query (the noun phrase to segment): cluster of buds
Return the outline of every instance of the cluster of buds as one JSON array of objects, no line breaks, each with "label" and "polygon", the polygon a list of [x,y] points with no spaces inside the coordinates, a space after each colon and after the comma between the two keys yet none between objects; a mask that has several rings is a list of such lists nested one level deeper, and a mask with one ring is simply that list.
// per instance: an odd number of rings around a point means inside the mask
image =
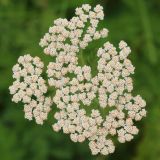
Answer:
[{"label": "cluster of buds", "polygon": [[[97,68],[98,72],[96,76],[93,77],[91,73],[91,67],[86,65],[80,66],[78,62],[78,56],[79,52],[86,48],[92,40],[96,40],[108,37],[108,30],[104,28],[105,29],[98,30],[99,21],[104,19],[103,7],[99,5],[92,9],[90,5],[85,4],[75,10],[76,16],[69,20],[60,18],[60,19],[55,20],[53,25],[40,41],[40,46],[44,48],[44,54],[55,57],[55,61],[48,64],[46,73],[48,77],[48,87],[42,75],[43,64],[38,57],[33,58],[29,55],[22,56],[18,59],[18,63],[13,68],[13,76],[16,80],[10,88],[10,92],[13,96],[12,100],[17,103],[17,102],[21,101],[25,104],[24,107],[25,117],[31,121],[34,116],[37,124],[43,124],[43,121],[46,119],[51,107],[52,103],[55,103],[58,110],[53,117],[57,120],[52,129],[57,132],[61,130],[66,134],[69,134],[72,141],[75,142],[83,142],[88,139],[89,143],[89,147],[93,155],[101,154],[103,155],[107,155],[114,152],[115,148],[112,137],[117,137],[117,140],[121,143],[132,140],[134,135],[138,134],[138,129],[133,123],[142,119],[147,114],[145,109],[146,103],[139,95],[135,96],[132,95],[133,86],[131,76],[129,75],[134,74],[134,67],[128,57],[131,51],[131,50],[123,40],[119,44],[119,52],[110,42],[106,42],[103,47],[98,49],[97,56],[99,58]],[[45,97],[49,87],[54,87],[56,92],[53,97]],[[94,100],[98,101],[99,104],[93,108],[91,107]]]}]

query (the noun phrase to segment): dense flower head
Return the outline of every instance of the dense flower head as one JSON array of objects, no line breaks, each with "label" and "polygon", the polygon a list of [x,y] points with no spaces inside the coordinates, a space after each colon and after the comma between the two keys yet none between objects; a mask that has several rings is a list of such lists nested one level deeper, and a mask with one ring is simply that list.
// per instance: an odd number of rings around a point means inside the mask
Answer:
[{"label": "dense flower head", "polygon": [[22,102],[26,105],[24,105],[25,118],[31,120],[32,120],[34,116],[35,119],[37,124],[43,124],[43,121],[47,119],[47,116],[50,110],[50,107],[52,103],[52,101],[50,97],[45,97],[45,95],[47,91],[47,86],[45,81],[41,76],[42,70],[44,65],[43,62],[41,62],[40,58],[36,57],[34,58],[27,54],[27,55],[19,57],[18,62],[17,64],[13,66],[13,77],[15,80],[12,85],[12,86],[9,87],[10,92],[13,96],[12,101],[16,102],[14,103]]},{"label": "dense flower head", "polygon": [[[100,21],[104,19],[103,7],[99,5],[93,8],[89,4],[85,4],[75,9],[75,17],[69,20],[60,18],[54,21],[53,25],[40,41],[40,46],[44,48],[44,53],[47,55],[54,56],[56,59],[48,64],[47,69],[48,85],[41,75],[43,71],[43,64],[38,57],[33,58],[29,55],[22,56],[18,59],[18,63],[13,68],[13,78],[16,79],[10,87],[10,92],[13,96],[12,100],[16,103],[22,101],[24,105],[25,118],[30,120],[34,117],[37,124],[43,124],[43,121],[46,120],[53,102],[55,103],[58,110],[54,115],[56,121],[53,125],[53,130],[57,132],[61,130],[66,134],[70,134],[70,139],[74,142],[83,142],[88,139],[89,143],[89,147],[93,155],[99,154],[106,155],[114,152],[115,146],[112,137],[117,137],[117,139],[120,143],[124,143],[133,139],[134,135],[138,134],[138,129],[135,125],[135,121],[141,120],[146,114],[145,108],[146,104],[140,95],[134,96],[132,95],[133,85],[131,75],[134,74],[134,67],[128,57],[131,52],[130,48],[125,41],[120,41],[118,50],[108,40],[97,52],[98,61],[97,66],[97,76],[92,76],[91,71],[91,67],[86,65],[80,66],[78,62],[78,57],[79,51],[84,50],[92,41],[108,37],[108,30],[104,28],[98,31],[98,25]],[[55,95],[52,97],[45,97],[49,87],[55,88]],[[92,101],[96,101],[98,106],[93,107]]]}]

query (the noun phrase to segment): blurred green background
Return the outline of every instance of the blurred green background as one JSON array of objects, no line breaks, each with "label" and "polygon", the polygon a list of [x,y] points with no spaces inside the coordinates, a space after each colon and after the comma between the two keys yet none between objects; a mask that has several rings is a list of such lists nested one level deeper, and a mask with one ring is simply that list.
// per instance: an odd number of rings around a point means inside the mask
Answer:
[{"label": "blurred green background", "polygon": [[[160,51],[160,0],[73,0],[0,0],[0,160],[87,160],[160,160]],[[40,56],[46,62],[52,59],[43,54],[38,44],[40,39],[52,24],[53,20],[60,17],[65,17],[69,19],[73,16],[75,8],[84,3],[88,3],[95,7],[96,3],[103,5],[105,13],[105,19],[101,24],[102,27],[107,27],[110,31],[107,39],[117,46],[121,39],[126,40],[132,49],[132,53],[130,58],[136,68],[134,78],[134,94],[140,94],[147,102],[147,117],[137,124],[140,129],[139,135],[131,142],[117,145],[115,153],[106,157],[102,156],[91,156],[87,143],[77,144],[71,142],[68,135],[53,132],[51,126],[53,122],[53,114],[55,111],[55,105],[53,111],[49,115],[49,120],[42,126],[36,125],[34,121],[30,122],[24,119],[23,104],[15,104],[11,102],[11,98],[7,87],[13,83],[11,67],[16,63],[19,56],[29,53],[33,56]],[[96,56],[94,51],[101,45],[101,41],[93,44],[87,49],[87,53],[82,56],[88,64],[96,68]]]}]

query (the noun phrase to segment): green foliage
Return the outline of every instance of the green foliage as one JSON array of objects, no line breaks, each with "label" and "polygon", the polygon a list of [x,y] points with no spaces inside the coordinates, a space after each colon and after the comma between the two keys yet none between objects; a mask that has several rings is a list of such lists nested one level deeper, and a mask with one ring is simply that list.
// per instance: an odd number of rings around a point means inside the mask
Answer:
[{"label": "green foliage", "polygon": [[[154,0],[150,1],[144,0],[103,0],[99,1],[93,0],[73,0],[71,1],[63,0],[0,0],[0,87],[0,160],[7,160],[73,160],[127,160],[160,160],[160,128],[159,124],[160,114],[160,67],[160,56],[159,52],[160,46],[160,23],[159,19],[160,13],[160,0]],[[143,98],[147,101],[148,116],[139,124],[140,132],[138,136],[130,143],[118,145],[114,154],[107,157],[100,156],[96,157],[91,156],[87,144],[75,144],[70,141],[69,136],[59,133],[53,133],[51,126],[56,106],[53,106],[53,112],[49,114],[49,122],[46,122],[44,126],[38,126],[33,122],[29,122],[23,118],[23,106],[20,104],[15,104],[11,102],[11,98],[9,94],[8,87],[12,82],[12,73],[11,68],[16,63],[18,56],[29,53],[33,56],[38,55],[47,63],[51,58],[42,54],[42,50],[38,45],[40,39],[48,29],[55,18],[61,17],[65,17],[69,18],[73,16],[74,8],[83,3],[89,3],[93,5],[99,3],[104,6],[106,18],[100,25],[109,28],[109,40],[116,45],[122,39],[128,42],[132,49],[131,59],[136,68],[134,77],[135,94],[141,94]],[[95,42],[80,55],[83,61],[91,66],[94,71],[96,70],[97,60],[95,54],[97,49],[104,41]]]}]

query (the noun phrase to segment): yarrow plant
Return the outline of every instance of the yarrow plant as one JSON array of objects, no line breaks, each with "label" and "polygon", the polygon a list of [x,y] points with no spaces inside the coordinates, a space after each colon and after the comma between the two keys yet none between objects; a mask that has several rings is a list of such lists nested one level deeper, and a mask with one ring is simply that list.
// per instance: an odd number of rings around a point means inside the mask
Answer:
[{"label": "yarrow plant", "polygon": [[[47,67],[47,72],[48,79],[45,81],[42,75],[44,64],[38,57],[31,57],[29,54],[19,57],[18,62],[13,68],[13,77],[15,80],[9,88],[10,92],[13,96],[12,101],[24,103],[24,108],[25,118],[29,120],[35,119],[36,123],[42,125],[51,109],[52,103],[56,104],[58,111],[54,114],[54,118],[58,121],[53,125],[53,130],[57,132],[61,130],[66,134],[69,134],[72,141],[75,142],[81,142],[88,140],[91,151],[93,155],[101,154],[103,155],[107,155],[114,152],[115,146],[112,137],[117,137],[117,139],[120,143],[124,143],[133,139],[134,135],[138,134],[138,128],[134,125],[135,121],[140,121],[146,114],[145,108],[146,104],[140,95],[134,96],[131,93],[133,89],[132,79],[129,75],[134,74],[134,67],[128,57],[131,51],[126,42],[120,40],[119,47],[119,53],[116,49],[110,42],[106,42],[97,52],[97,57],[99,58],[97,66],[98,74],[93,77],[91,73],[91,67],[86,65],[80,66],[78,62],[78,55],[80,51],[85,49],[92,41],[108,37],[108,29],[98,30],[99,21],[104,19],[103,7],[99,5],[92,9],[88,3],[81,6],[83,7],[76,8],[75,13],[77,15],[70,20],[60,18],[54,21],[53,25],[40,41],[40,46],[44,48],[44,54],[55,57],[55,61],[50,62]],[[56,93],[53,97],[48,95],[48,87],[55,88]],[[98,100],[99,104],[96,109],[90,107],[94,99]],[[90,108],[91,112],[88,112],[88,108]]]}]

